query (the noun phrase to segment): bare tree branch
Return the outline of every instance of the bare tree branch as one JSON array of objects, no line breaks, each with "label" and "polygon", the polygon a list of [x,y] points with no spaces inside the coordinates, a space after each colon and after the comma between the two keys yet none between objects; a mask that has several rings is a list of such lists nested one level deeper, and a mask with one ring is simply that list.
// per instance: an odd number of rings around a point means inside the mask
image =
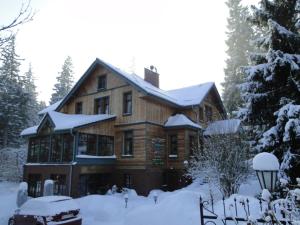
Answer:
[{"label": "bare tree branch", "polygon": [[11,29],[16,27],[27,22],[32,21],[35,14],[35,12],[33,12],[30,6],[31,1],[29,0],[27,4],[22,3],[21,7],[17,15],[9,24],[0,26],[0,47],[2,46],[11,39],[14,34],[13,33]]}]

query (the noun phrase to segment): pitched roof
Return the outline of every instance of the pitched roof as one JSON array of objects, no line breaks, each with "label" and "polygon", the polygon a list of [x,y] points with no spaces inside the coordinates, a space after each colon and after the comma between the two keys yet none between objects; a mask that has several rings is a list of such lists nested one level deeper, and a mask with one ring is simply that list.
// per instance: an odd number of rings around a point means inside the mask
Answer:
[{"label": "pitched roof", "polygon": [[164,127],[168,128],[181,127],[186,126],[198,129],[201,129],[201,126],[191,120],[184,115],[182,114],[176,114],[176,115],[169,117],[166,122],[164,126]]},{"label": "pitched roof", "polygon": [[38,112],[38,115],[42,115],[46,113],[51,111],[55,111],[59,105],[62,101],[61,99],[60,101],[58,101],[55,103],[49,106]]},{"label": "pitched roof", "polygon": [[115,118],[117,116],[113,115],[103,114],[94,115],[72,114],[66,114],[53,111],[49,111],[43,118],[41,122],[40,122],[38,126],[34,126],[26,129],[21,132],[21,136],[33,135],[37,133],[42,126],[45,121],[46,121],[48,117],[52,123],[54,127],[54,131],[62,131],[76,128],[98,122]]},{"label": "pitched roof", "polygon": [[173,90],[167,91],[159,89],[143,79],[139,76],[135,74],[131,74],[121,70],[118,68],[97,58],[74,86],[69,93],[61,102],[56,109],[58,112],[63,106],[71,97],[77,90],[80,86],[98,65],[102,66],[113,73],[118,75],[130,84],[147,95],[154,97],[170,104],[176,107],[187,107],[200,104],[208,93],[212,89],[216,90],[223,112],[225,112],[221,99],[213,82],[201,84],[189,87]]},{"label": "pitched roof", "polygon": [[207,128],[205,130],[204,135],[208,135],[225,134],[231,134],[235,133],[239,130],[241,123],[242,122],[238,119],[229,119],[227,120],[223,120],[215,121],[209,124]]}]

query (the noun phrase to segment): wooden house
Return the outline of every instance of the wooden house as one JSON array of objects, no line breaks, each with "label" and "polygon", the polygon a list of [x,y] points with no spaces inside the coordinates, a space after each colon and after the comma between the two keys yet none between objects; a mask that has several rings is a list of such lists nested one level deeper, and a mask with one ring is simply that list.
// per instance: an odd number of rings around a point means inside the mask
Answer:
[{"label": "wooden house", "polygon": [[55,194],[78,196],[97,193],[104,193],[115,184],[119,187],[134,188],[139,194],[146,195],[152,189],[163,189],[172,190],[186,185],[185,180],[182,176],[185,170],[185,161],[189,159],[191,146],[198,140],[208,123],[215,120],[224,119],[226,115],[221,99],[214,83],[206,83],[184,88],[168,91],[160,90],[159,85],[159,74],[152,69],[145,69],[145,75],[144,79],[134,74],[127,73],[97,58],[75,85],[66,97],[57,103],[40,112],[43,116],[40,123],[36,126],[25,129],[20,135],[28,138],[28,158],[24,170],[24,179],[29,185],[29,195],[38,196],[42,194],[44,180],[52,178],[55,182]]}]

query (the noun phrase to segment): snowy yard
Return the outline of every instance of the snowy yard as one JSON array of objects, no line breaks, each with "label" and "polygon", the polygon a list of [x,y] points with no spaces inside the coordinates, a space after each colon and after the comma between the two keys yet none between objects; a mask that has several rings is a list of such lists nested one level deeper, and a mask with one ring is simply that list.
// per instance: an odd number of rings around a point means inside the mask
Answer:
[{"label": "snowy yard", "polygon": [[[92,195],[76,199],[81,209],[81,213],[83,218],[83,225],[154,225],[152,224],[161,225],[171,224],[174,225],[200,225],[199,210],[199,196],[206,198],[209,196],[209,189],[208,185],[201,185],[195,183],[185,188],[172,192],[165,192],[157,191],[158,195],[158,201],[155,205],[152,191],[148,197],[139,196],[132,192],[129,196],[128,206],[126,209],[123,194],[105,195]],[[0,182],[0,225],[6,225],[9,217],[13,212],[16,206],[15,202],[18,183]],[[259,185],[255,177],[252,177],[247,184],[242,185],[239,192],[246,195],[253,196],[259,192]],[[220,195],[216,194],[213,198],[220,199]],[[221,204],[216,203],[216,207],[221,207]],[[214,194],[218,191],[213,190]]]}]

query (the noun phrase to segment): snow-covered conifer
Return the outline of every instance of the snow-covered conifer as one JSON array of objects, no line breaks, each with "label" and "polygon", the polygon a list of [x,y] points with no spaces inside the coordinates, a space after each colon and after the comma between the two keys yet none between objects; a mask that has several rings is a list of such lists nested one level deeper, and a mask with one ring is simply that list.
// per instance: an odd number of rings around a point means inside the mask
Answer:
[{"label": "snow-covered conifer", "polygon": [[298,156],[300,152],[299,105],[300,103],[300,40],[299,31],[297,27],[299,12],[299,0],[262,0],[259,8],[253,7],[253,15],[251,22],[267,32],[265,35],[255,40],[255,43],[266,53],[259,53],[251,55],[252,66],[245,67],[244,70],[246,77],[245,83],[241,84],[242,94],[245,103],[244,107],[239,111],[239,115],[245,123],[259,128],[258,133],[262,135],[254,141],[257,150],[262,151],[271,151],[282,161],[281,168],[289,177],[295,177],[297,172],[300,168],[300,162]]},{"label": "snow-covered conifer", "polygon": [[67,95],[70,90],[72,87],[74,78],[73,77],[73,67],[72,60],[70,56],[68,56],[64,62],[63,67],[62,65],[62,70],[57,77],[57,82],[54,86],[53,90],[54,92],[51,97],[50,104],[53,104],[60,100]]},{"label": "snow-covered conifer", "polygon": [[240,72],[240,67],[248,65],[248,54],[253,48],[250,43],[250,41],[253,35],[253,30],[250,24],[247,19],[249,13],[247,8],[241,5],[241,0],[228,0],[226,3],[229,9],[229,16],[227,20],[227,37],[226,44],[228,48],[226,52],[228,56],[226,60],[226,67],[224,70],[225,76],[225,80],[222,84],[223,88],[223,92],[222,96],[224,104],[228,113],[232,116],[238,109],[242,104],[242,100],[240,95],[240,91],[238,85],[243,82],[244,74]]}]

